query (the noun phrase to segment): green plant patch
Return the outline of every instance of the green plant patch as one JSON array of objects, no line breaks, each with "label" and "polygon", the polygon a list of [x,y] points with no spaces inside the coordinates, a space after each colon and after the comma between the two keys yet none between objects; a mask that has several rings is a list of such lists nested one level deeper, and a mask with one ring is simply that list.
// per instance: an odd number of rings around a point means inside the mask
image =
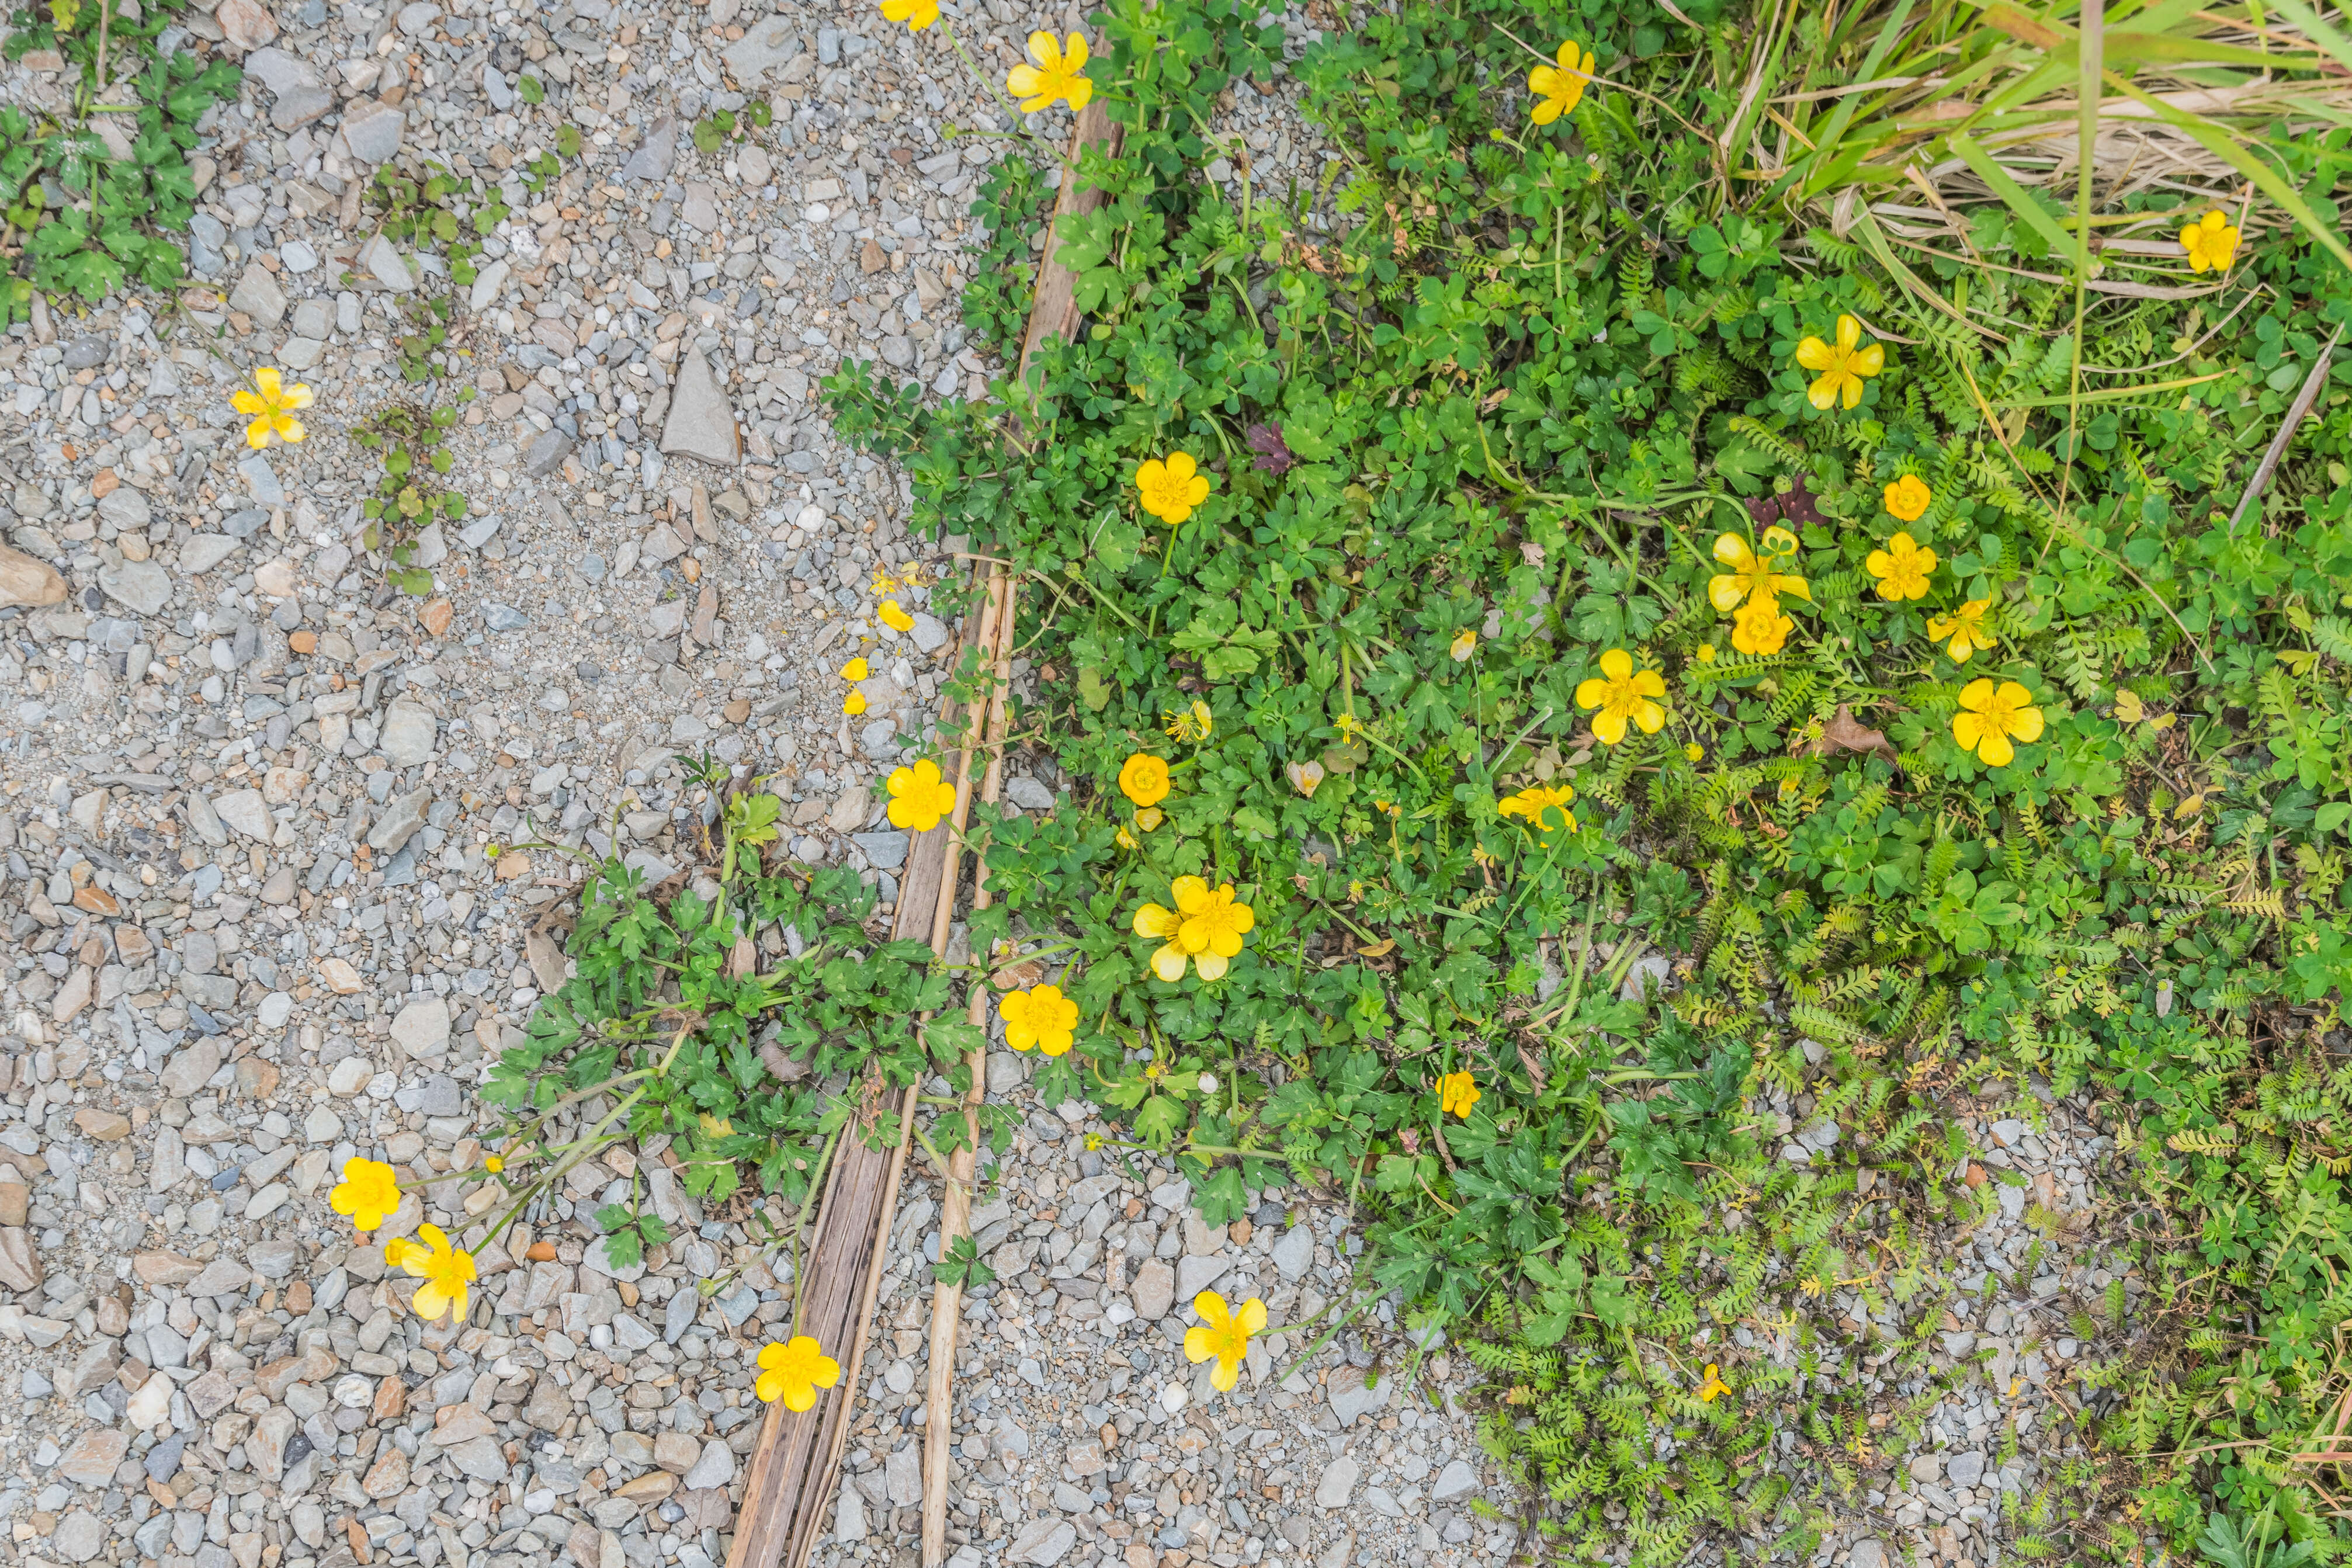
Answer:
[{"label": "green plant patch", "polygon": [[[614,1137],[664,1141],[688,1193],[714,1205],[755,1196],[800,1208],[795,1226],[773,1238],[799,1253],[826,1167],[845,1134],[895,1142],[897,1090],[938,1075],[959,1095],[970,1086],[965,1055],[979,1040],[971,1025],[944,1015],[954,985],[925,943],[882,940],[872,933],[875,891],[845,868],[795,868],[780,859],[782,802],[751,781],[730,790],[728,764],[709,761],[697,776],[725,805],[698,846],[698,867],[656,886],[616,857],[593,863],[566,945],[575,973],[535,1008],[525,1042],[502,1052],[482,1092],[507,1118],[499,1142],[512,1197],[491,1233]],[[598,1210],[610,1262],[625,1268],[668,1236],[633,1184],[629,1199]],[[947,1116],[924,1152],[941,1161],[962,1145],[965,1120]],[[982,1132],[1001,1154],[1016,1119],[992,1107]],[[990,1275],[967,1250],[942,1262],[979,1283]],[[523,847],[534,853],[565,853],[545,844]]]},{"label": "green plant patch", "polygon": [[456,521],[466,514],[467,500],[463,493],[440,482],[454,468],[454,456],[446,444],[464,405],[473,400],[477,389],[467,386],[453,404],[429,407],[403,403],[387,405],[351,433],[353,440],[381,456],[383,468],[373,494],[362,503],[367,524],[362,534],[362,547],[385,556],[387,579],[402,593],[422,597],[433,590],[431,571],[414,565],[418,532],[437,521]]},{"label": "green plant patch", "polygon": [[[2083,1093],[2131,1163],[2115,1247],[2164,1310],[2092,1317],[2052,1410],[2095,1456],[2003,1502],[2005,1538],[2029,1557],[2126,1561],[2231,1546],[2250,1562],[2341,1555],[2332,1470],[2308,1458],[2345,1390],[2331,1334],[2348,1317],[2344,898],[2352,632],[2352,358],[2338,350],[2352,296],[2327,224],[2352,137],[2319,100],[2216,127],[2164,121],[2212,172],[2205,190],[2138,187],[2102,168],[2058,191],[1979,133],[2074,82],[2070,18],[1983,30],[1976,12],[1412,4],[1355,15],[1295,67],[1334,159],[1311,179],[1269,178],[1211,132],[1234,78],[1268,76],[1278,42],[1244,5],[1109,6],[1093,74],[1124,142],[1076,166],[1108,199],[1060,235],[1087,324],[986,402],[936,406],[859,364],[826,383],[840,428],[913,477],[917,524],[1013,563],[1036,687],[1013,722],[1082,784],[1068,810],[973,822],[998,900],[971,935],[1047,957],[1081,1022],[1037,1085],[1121,1113],[1132,1142],[1178,1158],[1213,1225],[1269,1182],[1307,1184],[1360,1220],[1369,1273],[1494,1374],[1493,1447],[1524,1468],[1560,1561],[1668,1563],[1761,1538],[1801,1550],[1886,1477],[1951,1366],[1933,1333],[1952,1271],[1938,1239],[1996,1201],[1956,1184],[1958,1108]],[[984,246],[967,324],[1009,353],[1054,150],[1034,144],[993,171],[974,209]],[[1936,232],[1890,216],[1919,102],[1843,91],[1940,51],[1974,63],[1985,92],[1934,133],[1977,184],[1916,198]],[[2172,91],[2171,60],[2249,71],[2213,16],[2167,11],[2107,41],[2119,91]],[[2320,91],[2343,28],[2266,36],[2275,68]],[[1837,1132],[1801,1167],[1782,1153],[1799,1126]],[[1593,50],[1595,80],[1559,73],[1563,39]],[[1767,1441],[1811,1462],[1757,1473]],[[2306,388],[2311,416],[2263,458]]]},{"label": "green plant patch", "polygon": [[127,9],[120,0],[52,0],[14,11],[0,55],[17,61],[35,50],[57,50],[68,65],[69,106],[61,113],[0,106],[0,254],[9,258],[8,278],[0,284],[0,324],[28,319],[35,292],[95,304],[120,289],[169,290],[184,280],[186,257],[172,236],[189,223],[196,194],[187,157],[198,142],[197,125],[215,104],[236,100],[243,74],[235,64],[182,50],[164,58],[156,40],[185,8],[184,0],[168,0]]}]

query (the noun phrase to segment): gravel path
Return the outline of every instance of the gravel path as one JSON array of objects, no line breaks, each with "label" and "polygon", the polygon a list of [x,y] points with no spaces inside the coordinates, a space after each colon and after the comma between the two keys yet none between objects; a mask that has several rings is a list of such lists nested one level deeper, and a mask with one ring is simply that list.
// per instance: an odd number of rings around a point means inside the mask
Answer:
[{"label": "gravel path", "polygon": [[[365,1154],[427,1175],[478,1163],[472,1083],[560,972],[527,927],[577,884],[565,858],[485,849],[541,835],[662,864],[709,805],[673,759],[700,753],[774,777],[802,858],[856,865],[891,900],[906,842],[881,820],[878,777],[935,702],[952,630],[926,611],[948,559],[907,539],[900,480],[830,436],[814,386],[845,355],[877,359],[940,393],[986,388],[955,318],[976,177],[1000,142],[943,142],[938,125],[997,123],[949,53],[855,6],[699,6],[279,5],[224,0],[184,37],[245,59],[245,100],[215,118],[184,311],[37,315],[0,340],[0,530],[62,588],[20,560],[0,620],[0,917],[8,921],[1,1173],[0,1504],[22,1561],[202,1567],[707,1567],[720,1561],[756,1417],[750,1361],[788,1308],[742,1224],[706,1220],[646,1151],[656,1202],[686,1233],[638,1269],[605,1268],[588,1213],[638,1166],[626,1152],[581,1168],[548,1213],[488,1251],[470,1326],[424,1327],[383,1269],[382,1240],[482,1213],[495,1191],[446,1184],[362,1247],[324,1204],[342,1161]],[[1372,1352],[1357,1340],[1273,1386],[1271,1341],[1227,1401],[1181,1360],[1178,1277],[1267,1295],[1279,1321],[1343,1286],[1345,1245],[1323,1215],[1206,1232],[1167,1172],[1124,1185],[1057,1118],[1033,1114],[1020,1159],[981,1213],[1005,1280],[969,1304],[952,1520],[959,1563],[1186,1563],[1467,1562],[1501,1541],[1464,1510],[1481,1485],[1466,1421],[1360,1385]],[[376,463],[346,432],[404,392],[394,340],[421,280],[362,216],[371,166],[396,154],[501,184],[515,213],[489,244],[442,366],[478,392],[451,443],[469,515],[422,538],[429,598],[390,596],[358,539]],[[828,1562],[910,1562],[920,1482],[911,1465],[936,1193],[912,1181]],[[306,443],[250,454],[226,395],[273,363],[317,390]],[[771,129],[705,157],[692,123],[759,93],[775,110]],[[963,24],[979,58],[1002,64],[1034,18],[998,0]],[[519,176],[569,122],[584,153],[539,193]],[[1262,159],[1300,164],[1255,95],[1236,117]],[[860,651],[874,664],[854,723],[833,670]],[[58,79],[10,67],[0,99],[38,102]],[[1024,765],[1008,796],[1046,810],[1058,780]],[[881,591],[917,615],[903,638],[873,618]],[[692,1283],[733,1268],[738,1282],[706,1304]]]},{"label": "gravel path", "polygon": [[[950,559],[907,538],[900,479],[835,441],[815,387],[845,354],[977,396],[992,373],[956,325],[974,184],[1000,141],[943,141],[938,127],[999,123],[942,45],[886,26],[866,5],[507,7],[220,2],[184,38],[245,58],[245,100],[215,118],[184,310],[50,313],[0,337],[0,532],[57,575],[63,601],[0,606],[0,912],[12,938],[0,997],[0,1506],[21,1561],[197,1568],[652,1568],[719,1563],[756,1420],[750,1359],[789,1309],[743,1224],[705,1218],[650,1149],[583,1166],[538,1222],[488,1251],[470,1326],[425,1328],[383,1268],[382,1239],[483,1213],[493,1189],[445,1184],[361,1247],[324,1203],[343,1160],[363,1154],[430,1175],[478,1163],[472,1085],[561,970],[528,927],[577,885],[564,857],[486,850],[540,834],[667,868],[710,805],[675,760],[701,753],[773,778],[801,858],[856,866],[892,900],[907,842],[882,821],[878,777],[935,705],[953,629],[926,609]],[[1029,1107],[1018,1147],[976,1216],[1000,1280],[965,1309],[950,1529],[958,1564],[1499,1564],[1516,1535],[1473,1501],[1508,1505],[1462,1413],[1473,1371],[1441,1351],[1415,1385],[1366,1373],[1402,1361],[1391,1303],[1294,1371],[1306,1334],[1265,1336],[1230,1396],[1181,1355],[1194,1291],[1265,1296],[1276,1324],[1309,1318],[1347,1289],[1357,1240],[1337,1212],[1274,1194],[1245,1222],[1209,1230],[1173,1171],[1086,1151],[1084,1110]],[[1948,1356],[1997,1352],[1812,1559],[1998,1561],[1998,1495],[2034,1484],[2038,1418],[2077,1347],[2061,1324],[2115,1267],[2078,1237],[2033,1261],[2022,1187],[2009,1187],[1958,1265]],[[423,538],[429,598],[391,596],[359,545],[375,462],[346,432],[404,391],[394,338],[420,280],[373,237],[359,195],[373,164],[396,154],[501,184],[513,209],[465,298],[445,368],[477,391],[452,443],[469,515]],[[940,1192],[919,1169],[908,1180],[832,1536],[819,1563],[914,1563],[928,1281]],[[2080,1214],[2101,1143],[2065,1106],[2040,1142],[2005,1122],[1971,1128],[1982,1162],[2056,1184],[2035,1202]],[[1240,86],[1231,120],[1260,186],[1321,174],[1283,80],[1270,100]],[[588,1214],[639,1167],[681,1237],[637,1269],[606,1268]],[[317,389],[305,444],[250,454],[226,395],[271,363]],[[998,69],[1044,14],[994,0],[963,7],[973,53]],[[692,123],[759,95],[773,127],[704,156]],[[585,145],[542,193],[519,174],[568,122]],[[1016,757],[1007,796],[1048,810],[1063,780]],[[855,722],[833,671],[855,652],[874,663]],[[7,67],[0,100],[41,101],[56,77]],[[989,1088],[1021,1100],[1026,1064],[999,1052]],[[904,637],[873,617],[885,591],[917,616]],[[0,578],[38,601],[45,578],[22,563]],[[736,1281],[706,1303],[692,1284],[731,1268]],[[1739,1328],[1743,1352],[1794,1354]]]}]

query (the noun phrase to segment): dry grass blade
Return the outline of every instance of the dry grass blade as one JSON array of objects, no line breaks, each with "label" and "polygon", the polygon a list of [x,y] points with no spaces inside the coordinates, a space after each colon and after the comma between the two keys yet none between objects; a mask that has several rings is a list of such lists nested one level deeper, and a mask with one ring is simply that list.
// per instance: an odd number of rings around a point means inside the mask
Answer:
[{"label": "dry grass blade", "polygon": [[2226,531],[2233,537],[2243,516],[2263,493],[2282,461],[2298,426],[2311,412],[2319,393],[2327,379],[2335,349],[2345,329],[2339,324],[2321,350],[2232,512]]},{"label": "dry grass blade", "polygon": [[[2292,226],[2352,268],[2352,251],[2294,187],[2265,142],[2352,121],[2352,24],[2337,9],[2286,0],[2261,10],[2172,5],[2144,8],[2105,25],[2096,0],[2030,16],[2011,5],[1933,5],[1920,9],[1892,0],[1801,58],[1786,50],[1758,89],[1763,101],[1786,108],[1739,128],[1752,165],[1738,175],[1844,234],[1865,210],[1898,239],[1946,239],[1972,214],[1998,207],[2059,266],[2086,263],[2092,291],[2170,299],[2152,290],[2191,282],[2177,232],[2216,206],[2250,234]],[[2099,287],[2098,275],[2122,267],[2144,276]],[[1907,184],[1930,197],[1931,208],[1905,204],[1897,191]]]}]

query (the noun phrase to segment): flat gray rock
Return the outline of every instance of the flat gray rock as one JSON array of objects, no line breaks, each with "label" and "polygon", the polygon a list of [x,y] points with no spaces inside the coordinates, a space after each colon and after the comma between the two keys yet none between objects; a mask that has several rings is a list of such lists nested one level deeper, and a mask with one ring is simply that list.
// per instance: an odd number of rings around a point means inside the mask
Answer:
[{"label": "flat gray rock", "polygon": [[126,485],[118,487],[99,501],[98,508],[100,516],[120,529],[144,530],[152,519],[152,510],[145,494],[135,489]]},{"label": "flat gray rock", "polygon": [[221,534],[198,534],[188,540],[180,549],[179,569],[184,575],[197,575],[213,569],[242,547],[241,542]]},{"label": "flat gray rock", "polygon": [[891,830],[856,834],[851,837],[872,865],[880,869],[896,869],[904,865],[908,850],[909,836],[907,832]]},{"label": "flat gray rock", "polygon": [[356,258],[357,265],[395,292],[404,293],[415,290],[418,281],[415,267],[410,259],[403,256],[394,242],[379,233],[363,247]]},{"label": "flat gray rock", "polygon": [[1018,775],[1004,784],[1004,795],[1015,805],[1025,810],[1044,812],[1053,810],[1055,804],[1054,793],[1038,780],[1027,775]]},{"label": "flat gray rock", "polygon": [[921,1453],[919,1444],[909,1443],[889,1455],[886,1463],[886,1482],[887,1498],[893,1507],[911,1507],[919,1503],[922,1496]]},{"label": "flat gray rock", "polygon": [[259,842],[268,843],[275,836],[276,826],[266,801],[258,790],[246,789],[223,795],[215,805],[215,810],[226,825]]},{"label": "flat gray rock", "polygon": [[215,847],[224,847],[227,841],[227,833],[211,800],[200,792],[192,791],[184,801],[184,812],[189,826],[204,842]]},{"label": "flat gray rock", "polygon": [[385,855],[396,854],[425,824],[426,812],[432,804],[432,793],[429,786],[395,797],[388,803],[384,814],[368,834],[366,842],[372,849]]},{"label": "flat gray rock", "polygon": [[278,94],[270,110],[271,123],[279,130],[290,131],[316,121],[333,110],[337,102],[331,90],[320,86],[302,85],[291,88]]},{"label": "flat gray rock", "polygon": [[1360,1416],[1381,1408],[1387,1404],[1390,1389],[1388,1378],[1383,1378],[1376,1387],[1367,1387],[1368,1370],[1350,1365],[1330,1373],[1327,1384],[1328,1397],[1335,1416],[1342,1428],[1351,1426]]},{"label": "flat gray rock", "polygon": [[172,1058],[160,1075],[161,1086],[173,1097],[185,1099],[196,1093],[219,1068],[222,1059],[220,1046],[211,1037],[199,1037]]},{"label": "flat gray rock", "polygon": [[240,1260],[222,1258],[209,1264],[184,1288],[191,1296],[205,1299],[242,1293],[251,1282],[252,1274],[248,1265]]},{"label": "flat gray rock", "polygon": [[748,89],[765,73],[783,66],[805,49],[790,16],[778,14],[749,28],[743,38],[728,47],[722,55],[734,77]]},{"label": "flat gray rock", "polygon": [[230,310],[247,314],[258,325],[275,327],[282,321],[287,309],[287,297],[273,274],[256,262],[247,267],[227,299]]},{"label": "flat gray rock", "polygon": [[452,1019],[447,1002],[437,994],[413,999],[395,1016],[391,1026],[392,1040],[412,1059],[436,1058],[446,1052]]},{"label": "flat gray rock", "polygon": [[504,289],[511,271],[507,260],[501,258],[493,259],[480,268],[470,289],[468,300],[470,310],[479,312],[497,301]]},{"label": "flat gray rock", "polygon": [[388,710],[380,733],[379,747],[385,758],[398,767],[415,766],[433,759],[438,723],[432,712],[422,705],[404,698],[394,701]]},{"label": "flat gray rock", "polygon": [[503,1480],[509,1473],[508,1463],[497,1441],[489,1436],[478,1436],[461,1443],[447,1452],[448,1460],[463,1474],[471,1479],[487,1481]]},{"label": "flat gray rock", "polygon": [[374,100],[359,100],[345,110],[341,132],[346,145],[356,159],[373,165],[389,161],[400,148],[404,127],[404,110]]},{"label": "flat gray rock", "polygon": [[1148,1321],[1155,1321],[1168,1315],[1174,1302],[1176,1282],[1174,1270],[1163,1260],[1152,1258],[1140,1265],[1131,1289],[1132,1300],[1139,1317]]},{"label": "flat gray rock", "polygon": [[557,471],[575,446],[572,437],[560,429],[551,429],[539,434],[531,442],[525,456],[525,473],[533,478],[546,478]]},{"label": "flat gray rock", "polygon": [[736,467],[741,461],[741,443],[733,409],[699,348],[689,348],[682,358],[659,446],[664,455],[692,457],[719,466]]},{"label": "flat gray rock", "polygon": [[[252,451],[239,459],[237,466],[240,478],[247,485],[248,493],[258,508],[272,508],[286,505],[287,497],[282,485],[265,454]],[[267,512],[257,512],[254,526],[267,521]],[[233,533],[237,531],[230,525],[226,530]],[[243,536],[249,537],[252,531],[249,527]]]},{"label": "flat gray rock", "polygon": [[1219,1255],[1187,1255],[1177,1263],[1175,1289],[1177,1301],[1189,1305],[1200,1292],[1209,1289],[1230,1271],[1234,1262],[1230,1257]]},{"label": "flat gray rock", "polygon": [[48,1547],[70,1563],[86,1563],[97,1556],[106,1542],[109,1533],[107,1525],[95,1516],[77,1509],[58,1522],[47,1541]]},{"label": "flat gray rock", "polygon": [[170,599],[172,589],[171,578],[162,566],[152,561],[125,561],[100,568],[98,581],[105,595],[139,616],[154,616],[162,611]]},{"label": "flat gray rock", "polygon": [[322,82],[316,68],[307,61],[285,50],[273,47],[266,47],[251,52],[242,63],[247,74],[258,79],[274,93],[281,95],[297,87],[317,87]]},{"label": "flat gray rock", "polygon": [[1269,1254],[1283,1279],[1294,1282],[1303,1278],[1313,1264],[1315,1243],[1311,1230],[1304,1225],[1291,1226],[1273,1245]]},{"label": "flat gray rock", "polygon": [[839,1489],[834,1540],[840,1542],[852,1542],[866,1539],[867,1530],[862,1497],[856,1487],[844,1485]]},{"label": "flat gray rock", "polygon": [[665,116],[655,121],[637,148],[634,150],[621,171],[623,183],[666,180],[675,164],[677,125],[675,118]]},{"label": "flat gray rock", "polygon": [[1360,1463],[1351,1457],[1342,1456],[1332,1460],[1325,1469],[1316,1489],[1315,1502],[1325,1509],[1339,1509],[1349,1502],[1361,1470]]},{"label": "flat gray rock", "polygon": [[689,1489],[704,1489],[727,1487],[735,1478],[736,1468],[733,1453],[724,1439],[714,1438],[704,1444],[698,1458],[683,1476],[683,1485]]},{"label": "flat gray rock", "polygon": [[1431,1498],[1433,1501],[1446,1501],[1479,1489],[1479,1477],[1475,1468],[1465,1461],[1457,1459],[1448,1462],[1441,1471],[1432,1488]]},{"label": "flat gray rock", "polygon": [[1008,1561],[1014,1563],[1034,1565],[1037,1568],[1050,1568],[1060,1562],[1076,1542],[1076,1530],[1068,1521],[1049,1515],[1042,1515],[1024,1524],[1015,1535],[1008,1552]]}]

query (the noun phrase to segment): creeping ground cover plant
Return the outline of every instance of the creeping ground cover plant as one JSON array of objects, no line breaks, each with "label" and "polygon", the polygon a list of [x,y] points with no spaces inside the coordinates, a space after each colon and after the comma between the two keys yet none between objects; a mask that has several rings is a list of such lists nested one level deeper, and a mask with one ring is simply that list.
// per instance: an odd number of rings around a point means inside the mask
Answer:
[{"label": "creeping ground cover plant", "polygon": [[[840,428],[907,468],[919,524],[1011,564],[1036,687],[1013,723],[1081,785],[1048,816],[971,815],[997,903],[971,919],[974,950],[1035,956],[1051,984],[989,993],[1009,1045],[1040,1047],[1039,1091],[1109,1107],[1135,1145],[1177,1157],[1213,1225],[1276,1182],[1348,1206],[1362,1230],[1361,1277],[1407,1307],[1392,1367],[1446,1334],[1493,1375],[1489,1441],[1527,1475],[1534,1519],[1560,1561],[1664,1563],[1761,1541],[1800,1551],[1881,1488],[1944,1388],[1984,1373],[1938,1331],[1955,1272],[1942,1249],[2000,1201],[1955,1179],[1970,1151],[1959,1112],[2034,1122],[2072,1095],[2111,1137],[2098,1245],[2148,1288],[2084,1305],[2047,1413],[2084,1453],[1990,1504],[2006,1550],[2042,1560],[2282,1562],[2344,1554],[2330,1426],[2349,1386],[2334,1333],[2352,1314],[2352,1041],[2341,1021],[2352,789],[2352,355],[2337,356],[2352,292],[2335,217],[2352,144],[2336,85],[2352,66],[2352,23],[2308,5],[2050,9],[1428,1],[1352,8],[1289,65],[1328,153],[1278,174],[1223,130],[1227,92],[1275,79],[1282,36],[1231,0],[1116,0],[1024,79],[1105,106],[1122,140],[1062,168],[1105,200],[1057,221],[1085,323],[981,401],[932,404],[864,364],[827,383]],[[1060,150],[1029,141],[996,167],[974,211],[997,283],[966,296],[967,327],[1013,360],[1021,280]],[[2295,83],[2208,121],[2215,87]],[[1231,1312],[1192,1331],[1223,1363]],[[2045,1240],[2074,1222],[2030,1205]]]}]

